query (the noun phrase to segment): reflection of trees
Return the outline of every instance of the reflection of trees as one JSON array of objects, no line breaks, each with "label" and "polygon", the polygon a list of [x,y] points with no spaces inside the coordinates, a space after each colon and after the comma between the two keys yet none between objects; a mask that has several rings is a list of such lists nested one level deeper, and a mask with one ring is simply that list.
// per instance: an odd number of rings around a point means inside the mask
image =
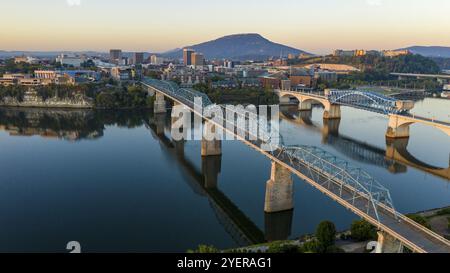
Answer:
[{"label": "reflection of trees", "polygon": [[115,125],[120,127],[133,128],[142,126],[144,119],[148,119],[149,115],[147,111],[109,111],[87,110],[38,109],[11,108],[0,108],[0,129],[7,131],[12,135],[17,136],[29,136],[38,135],[44,137],[72,140],[90,139],[94,139],[102,137],[105,126]]}]

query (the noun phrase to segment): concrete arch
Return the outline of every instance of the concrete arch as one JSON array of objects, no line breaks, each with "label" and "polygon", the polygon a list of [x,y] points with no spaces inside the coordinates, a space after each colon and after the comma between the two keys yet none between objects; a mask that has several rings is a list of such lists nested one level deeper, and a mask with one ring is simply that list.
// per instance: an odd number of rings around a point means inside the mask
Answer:
[{"label": "concrete arch", "polygon": [[317,103],[321,104],[324,108],[324,119],[341,119],[341,112],[340,105],[332,104],[327,98],[323,98],[319,96],[306,94],[301,94],[297,92],[282,91],[278,93],[280,98],[280,103],[290,103],[290,99],[293,98],[297,99],[299,102],[299,111],[311,111],[313,103]]},{"label": "concrete arch", "polygon": [[387,138],[409,138],[410,134],[410,126],[414,124],[423,124],[430,125],[442,131],[450,137],[450,127],[443,124],[437,123],[430,120],[426,120],[420,119],[413,117],[407,116],[393,115],[389,115],[389,122],[388,129],[386,134]]},{"label": "concrete arch", "polygon": [[280,101],[285,102],[290,102],[291,99],[294,98],[299,102],[299,110],[305,111],[309,111],[312,110],[312,106],[314,102],[317,103],[321,104],[324,108],[329,104],[316,98],[308,98],[300,94],[293,94],[289,93],[283,94],[283,92],[280,96]]}]

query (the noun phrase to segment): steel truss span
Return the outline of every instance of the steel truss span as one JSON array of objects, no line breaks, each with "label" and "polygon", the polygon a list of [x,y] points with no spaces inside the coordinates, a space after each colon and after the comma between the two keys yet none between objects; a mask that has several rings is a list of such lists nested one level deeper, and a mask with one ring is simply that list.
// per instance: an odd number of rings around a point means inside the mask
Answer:
[{"label": "steel truss span", "polygon": [[384,96],[373,92],[360,91],[354,90],[331,90],[327,96],[331,103],[350,106],[380,113],[388,115],[389,114],[404,114],[409,112],[405,109],[399,109],[397,104],[398,100],[393,98]]}]

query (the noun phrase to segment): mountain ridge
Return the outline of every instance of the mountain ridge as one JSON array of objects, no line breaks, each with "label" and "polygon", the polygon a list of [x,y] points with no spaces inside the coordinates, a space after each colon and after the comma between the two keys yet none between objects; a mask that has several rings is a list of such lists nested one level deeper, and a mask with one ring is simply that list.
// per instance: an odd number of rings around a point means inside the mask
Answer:
[{"label": "mountain ridge", "polygon": [[298,55],[302,53],[309,54],[308,52],[278,43],[273,42],[259,34],[255,33],[242,33],[229,35],[205,42],[172,50],[161,54],[166,57],[177,58],[181,58],[183,50],[188,48],[204,54],[207,59],[234,59],[239,60],[253,58],[260,60],[282,55],[285,56],[292,54]]},{"label": "mountain ridge", "polygon": [[415,54],[418,54],[427,57],[439,57],[450,58],[450,47],[442,46],[409,46],[411,47],[402,48],[402,50],[408,50]]}]

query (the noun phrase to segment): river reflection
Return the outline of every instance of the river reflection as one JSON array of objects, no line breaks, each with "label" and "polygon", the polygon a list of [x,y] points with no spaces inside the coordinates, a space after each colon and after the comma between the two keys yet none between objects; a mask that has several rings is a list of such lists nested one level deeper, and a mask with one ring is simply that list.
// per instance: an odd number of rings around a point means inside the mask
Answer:
[{"label": "river reflection", "polygon": [[[200,142],[177,142],[170,137],[170,115],[155,115],[147,111],[103,111],[24,109],[0,109],[0,165],[2,169],[0,177],[0,213],[2,221],[2,232],[0,236],[0,251],[22,252],[27,251],[65,251],[66,242],[79,240],[85,251],[98,252],[183,252],[200,244],[211,244],[221,248],[227,248],[296,237],[313,231],[320,221],[328,219],[336,223],[338,229],[346,229],[356,217],[299,179],[295,177],[295,210],[271,215],[264,213],[265,182],[270,178],[270,161],[259,153],[238,142],[224,142],[222,157],[200,157]],[[321,118],[321,109],[316,108],[311,112],[300,112],[293,108],[284,108],[281,128],[286,144],[302,144],[319,146],[367,170],[390,190],[398,209],[403,213],[450,205],[450,197],[448,165],[441,159],[447,154],[447,163],[450,146],[447,138],[439,135],[431,142],[418,138],[426,128],[413,129],[410,141],[385,142],[384,134],[388,120],[375,114],[344,108],[342,120],[324,122]],[[425,153],[416,147],[425,143],[429,146]]]}]

